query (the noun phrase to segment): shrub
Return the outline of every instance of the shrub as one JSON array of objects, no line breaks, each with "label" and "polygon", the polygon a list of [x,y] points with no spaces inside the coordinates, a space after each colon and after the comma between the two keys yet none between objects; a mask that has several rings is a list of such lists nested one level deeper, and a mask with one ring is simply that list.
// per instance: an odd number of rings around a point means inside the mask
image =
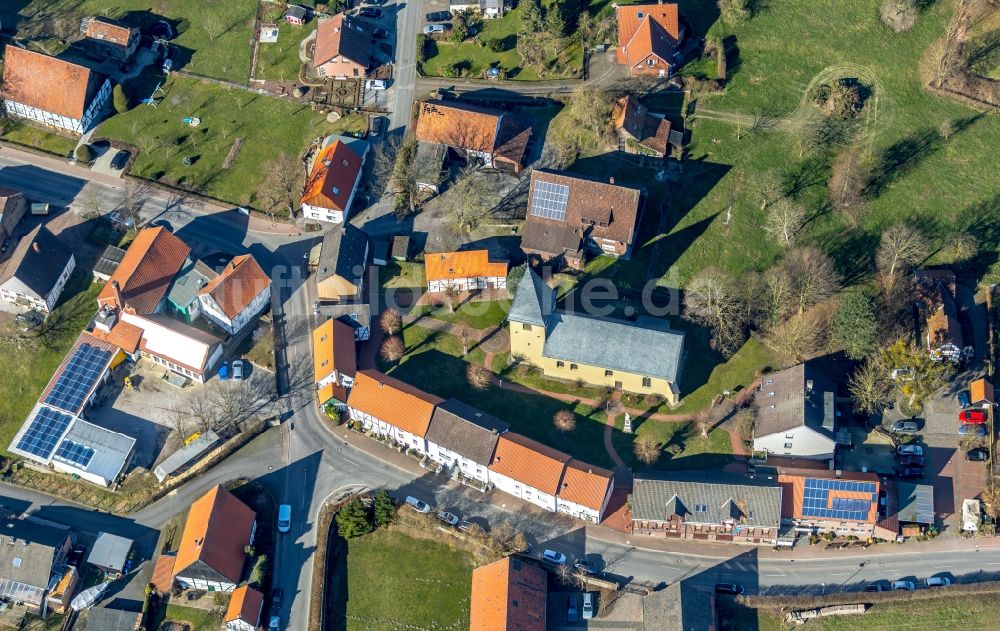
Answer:
[{"label": "shrub", "polygon": [[416,54],[418,63],[423,63],[426,61],[428,54],[428,49],[430,38],[426,35],[421,33],[416,36]]},{"label": "shrub", "polygon": [[93,159],[93,154],[91,150],[89,145],[85,144],[79,146],[76,150],[76,157],[77,161],[85,163],[90,163]]},{"label": "shrub", "polygon": [[879,13],[881,21],[892,30],[897,33],[905,31],[913,27],[916,21],[918,14],[918,9],[915,0],[883,0],[880,7]]},{"label": "shrub", "polygon": [[493,52],[504,52],[506,48],[503,38],[492,38],[494,39],[489,39],[486,43],[487,48]]},{"label": "shrub", "polygon": [[130,108],[128,97],[120,83],[114,87],[112,96],[114,109],[119,114],[127,112]]},{"label": "shrub", "polygon": [[721,15],[724,21],[730,24],[735,24],[743,22],[747,20],[751,17],[751,12],[747,0],[718,0],[717,4]]},{"label": "shrub", "polygon": [[822,84],[815,91],[812,97],[813,102],[828,115],[834,118],[846,120],[855,118],[862,108],[863,102],[860,86],[853,80],[842,79],[832,83]]},{"label": "shrub", "polygon": [[576,426],[576,415],[571,410],[563,409],[556,412],[553,418],[553,423],[556,429],[561,432],[568,432],[574,430]]},{"label": "shrub", "polygon": [[255,587],[260,587],[264,582],[267,571],[267,564],[268,560],[266,555],[260,555],[257,558],[251,571],[248,582]]},{"label": "shrub", "polygon": [[375,497],[374,507],[375,519],[375,523],[377,527],[383,527],[392,523],[396,516],[396,504],[385,489],[379,491]]},{"label": "shrub", "polygon": [[370,533],[373,529],[373,525],[369,519],[368,512],[362,503],[359,498],[354,498],[337,512],[336,518],[339,534],[346,539],[348,539]]}]

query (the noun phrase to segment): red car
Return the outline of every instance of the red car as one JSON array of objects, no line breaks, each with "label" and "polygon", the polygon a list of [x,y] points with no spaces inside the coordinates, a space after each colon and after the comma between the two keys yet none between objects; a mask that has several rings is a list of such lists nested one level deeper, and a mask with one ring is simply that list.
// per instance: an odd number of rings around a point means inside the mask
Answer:
[{"label": "red car", "polygon": [[959,413],[959,422],[967,424],[982,424],[986,422],[986,414],[981,410],[964,410]]}]

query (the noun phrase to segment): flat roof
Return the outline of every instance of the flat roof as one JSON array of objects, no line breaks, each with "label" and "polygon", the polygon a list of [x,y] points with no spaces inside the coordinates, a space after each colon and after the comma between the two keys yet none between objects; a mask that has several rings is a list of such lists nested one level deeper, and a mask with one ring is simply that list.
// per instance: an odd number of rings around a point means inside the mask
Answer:
[{"label": "flat roof", "polygon": [[87,562],[100,568],[122,571],[134,542],[130,539],[109,533],[101,532],[98,536],[87,558]]}]

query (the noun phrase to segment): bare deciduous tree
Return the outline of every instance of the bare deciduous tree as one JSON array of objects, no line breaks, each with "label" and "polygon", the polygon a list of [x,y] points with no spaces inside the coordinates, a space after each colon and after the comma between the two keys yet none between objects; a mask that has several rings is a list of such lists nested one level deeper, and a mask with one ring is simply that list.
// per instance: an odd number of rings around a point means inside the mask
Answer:
[{"label": "bare deciduous tree", "polygon": [[[282,154],[267,165],[265,175],[257,188],[257,199],[261,201],[265,209],[274,213],[282,212],[287,214],[290,218],[294,217],[297,202],[303,189],[303,184],[305,179],[302,164],[290,155]],[[324,170],[319,170],[315,177],[322,177]]]},{"label": "bare deciduous tree", "polygon": [[405,345],[402,339],[396,334],[385,339],[382,343],[379,350],[380,355],[386,362],[398,362],[405,354]]},{"label": "bare deciduous tree", "polygon": [[878,356],[871,356],[852,374],[849,380],[849,390],[854,400],[854,404],[857,409],[867,414],[872,414],[880,412],[891,402],[892,385],[889,376],[889,371]]},{"label": "bare deciduous tree", "polygon": [[443,295],[450,314],[454,314],[455,310],[454,306],[454,302],[460,293],[456,287],[452,285],[447,285],[442,293]]},{"label": "bare deciduous tree", "polygon": [[391,336],[397,334],[401,331],[402,323],[402,319],[399,311],[393,308],[388,308],[380,315],[380,327],[386,334]]},{"label": "bare deciduous tree", "polygon": [[471,327],[466,322],[460,322],[456,327],[455,334],[462,346],[463,350],[463,356],[468,355],[470,343],[476,338]]},{"label": "bare deciduous tree", "polygon": [[726,356],[732,355],[741,346],[745,336],[745,310],[741,302],[741,294],[730,276],[718,268],[709,267],[698,273],[689,284],[685,296],[685,308],[688,315],[693,319],[709,327],[713,332],[712,345]]},{"label": "bare deciduous tree", "polygon": [[806,221],[806,212],[804,207],[790,198],[784,197],[769,205],[767,212],[765,229],[771,236],[777,239],[784,245],[791,245]]},{"label": "bare deciduous tree", "polygon": [[573,91],[568,101],[567,113],[577,126],[585,130],[595,137],[600,138],[606,138],[610,131],[610,116],[613,103],[613,99],[609,93],[595,88],[589,87]]},{"label": "bare deciduous tree", "polygon": [[81,216],[86,219],[97,218],[102,217],[104,205],[102,196],[96,186],[89,182],[77,198],[77,204],[81,211]]},{"label": "bare deciduous tree", "polygon": [[912,268],[926,257],[928,248],[926,240],[915,228],[903,223],[896,223],[882,233],[876,259],[879,278],[883,286],[890,289],[898,282],[900,276],[907,274]]},{"label": "bare deciduous tree", "polygon": [[712,424],[712,416],[711,411],[707,408],[701,410],[696,414],[695,421],[695,425],[701,437],[707,437]]},{"label": "bare deciduous tree", "polygon": [[493,207],[491,201],[492,197],[484,179],[480,177],[474,167],[468,166],[460,173],[441,199],[446,210],[452,219],[452,226],[456,233],[475,230],[489,217]]},{"label": "bare deciduous tree", "polygon": [[198,391],[184,398],[179,408],[167,409],[172,428],[182,437],[191,431],[214,431],[223,437],[232,436],[273,413],[277,394],[275,379],[267,373],[254,371],[243,381],[211,382]]},{"label": "bare deciduous tree", "polygon": [[660,445],[653,438],[644,435],[638,437],[633,444],[633,448],[635,456],[639,461],[647,465],[654,465],[659,458],[661,453]]},{"label": "bare deciduous tree", "polygon": [[791,249],[785,256],[780,264],[787,272],[788,277],[791,281],[791,296],[794,307],[800,315],[808,308],[831,296],[838,287],[839,278],[830,259],[817,248],[813,247]]},{"label": "bare deciduous tree", "polygon": [[556,412],[553,418],[553,423],[556,429],[561,432],[569,432],[574,430],[576,426],[576,415],[571,410],[565,409],[561,409]]},{"label": "bare deciduous tree", "polygon": [[803,313],[794,313],[791,317],[768,328],[763,336],[765,343],[779,354],[793,362],[798,363],[815,355],[822,346],[825,338],[820,318],[813,308]]},{"label": "bare deciduous tree", "polygon": [[476,390],[484,391],[488,388],[491,382],[492,375],[486,367],[480,364],[470,363],[467,368],[466,374],[468,383]]}]

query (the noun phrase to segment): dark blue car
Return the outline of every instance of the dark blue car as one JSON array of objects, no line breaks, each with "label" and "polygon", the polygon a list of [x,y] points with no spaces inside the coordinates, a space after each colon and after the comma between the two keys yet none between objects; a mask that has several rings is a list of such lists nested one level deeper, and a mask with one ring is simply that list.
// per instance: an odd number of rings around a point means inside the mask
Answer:
[{"label": "dark blue car", "polygon": [[959,392],[957,396],[959,404],[963,409],[969,407],[971,404],[970,395],[967,389]]},{"label": "dark blue car", "polygon": [[985,424],[961,424],[958,429],[958,434],[963,435],[973,435],[981,437],[987,435]]}]

